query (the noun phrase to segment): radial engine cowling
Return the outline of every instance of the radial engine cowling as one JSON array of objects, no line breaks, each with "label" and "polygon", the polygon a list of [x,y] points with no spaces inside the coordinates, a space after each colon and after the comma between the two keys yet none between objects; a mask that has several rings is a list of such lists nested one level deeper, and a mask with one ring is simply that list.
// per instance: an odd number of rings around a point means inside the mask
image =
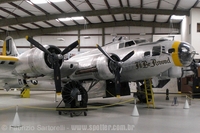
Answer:
[{"label": "radial engine cowling", "polygon": [[[46,54],[42,51],[37,48],[33,48],[23,53],[19,56],[19,61],[17,67],[15,68],[15,72],[19,74],[19,73],[24,74],[26,74],[26,76],[31,77],[44,75],[48,75],[53,73],[53,71],[51,61],[49,57],[50,56]],[[59,54],[61,53],[60,49],[55,46],[51,45],[45,45],[44,47],[52,53]],[[60,66],[61,66],[63,61],[61,58],[59,62]]]},{"label": "radial engine cowling", "polygon": [[98,72],[98,76],[102,79],[107,80],[105,79],[110,79],[114,78],[114,74],[112,73],[110,68],[109,65],[110,64],[108,59],[103,55],[99,57],[98,58],[96,64],[96,65]]}]

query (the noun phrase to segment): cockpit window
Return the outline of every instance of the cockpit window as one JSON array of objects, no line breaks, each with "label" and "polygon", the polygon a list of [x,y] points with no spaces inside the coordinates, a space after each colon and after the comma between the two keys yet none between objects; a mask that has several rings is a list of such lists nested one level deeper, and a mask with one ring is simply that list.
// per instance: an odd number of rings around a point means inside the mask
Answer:
[{"label": "cockpit window", "polygon": [[161,46],[154,46],[152,50],[152,56],[156,56],[160,55],[161,51]]},{"label": "cockpit window", "polygon": [[148,41],[144,39],[137,39],[139,40],[134,40],[136,44],[144,43]]},{"label": "cockpit window", "polygon": [[144,57],[150,56],[150,51],[146,51],[144,54]]},{"label": "cockpit window", "polygon": [[135,43],[134,41],[127,41],[129,42],[121,43],[119,45],[119,50],[121,48],[128,47],[136,44]]},{"label": "cockpit window", "polygon": [[183,47],[182,46],[181,51],[185,53],[185,52],[189,52],[189,48],[185,47]]},{"label": "cockpit window", "polygon": [[175,50],[174,48],[170,48],[169,50],[168,48],[168,53],[172,53],[176,51]]},{"label": "cockpit window", "polygon": [[136,44],[132,41],[127,42],[125,43],[125,47],[128,47],[134,45]]}]

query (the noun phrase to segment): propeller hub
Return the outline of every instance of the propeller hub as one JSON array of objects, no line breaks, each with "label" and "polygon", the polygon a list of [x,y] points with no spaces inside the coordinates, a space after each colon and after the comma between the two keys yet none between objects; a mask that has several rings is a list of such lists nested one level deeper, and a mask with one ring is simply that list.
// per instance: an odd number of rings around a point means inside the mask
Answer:
[{"label": "propeller hub", "polygon": [[118,64],[121,68],[123,64],[123,62],[121,61],[119,61]]},{"label": "propeller hub", "polygon": [[59,66],[61,66],[63,61],[63,60],[64,59],[60,58],[59,54],[60,56],[61,51],[58,47],[51,45],[50,44],[49,48],[46,49],[52,54],[45,53],[44,56],[45,61],[48,67],[53,69],[53,64],[55,61],[58,62]]},{"label": "propeller hub", "polygon": [[[109,68],[111,72],[114,74],[117,69],[121,68],[121,66],[119,66],[120,58],[116,54],[111,54],[111,57],[114,61],[113,61],[109,59],[108,64],[109,64]],[[114,62],[114,61],[116,61]]]},{"label": "propeller hub", "polygon": [[60,54],[56,55],[58,56],[58,59],[64,59],[64,56]]}]

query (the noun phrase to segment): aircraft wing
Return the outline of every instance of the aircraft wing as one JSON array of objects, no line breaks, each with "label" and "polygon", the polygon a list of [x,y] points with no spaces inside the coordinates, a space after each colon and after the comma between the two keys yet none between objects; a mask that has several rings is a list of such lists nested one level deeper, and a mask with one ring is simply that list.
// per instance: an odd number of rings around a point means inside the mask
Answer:
[{"label": "aircraft wing", "polygon": [[12,74],[11,73],[14,68],[15,68],[18,61],[19,60],[18,57],[8,56],[0,56],[0,71],[1,75],[0,73],[0,78],[5,78],[5,77],[7,78],[15,76]]},{"label": "aircraft wing", "polygon": [[0,86],[1,90],[3,88],[9,90],[10,88],[23,87],[24,83],[23,82],[22,77],[18,76],[13,73],[14,68],[17,66],[17,62],[19,61],[18,57],[10,56],[5,56],[1,55],[0,58]]}]

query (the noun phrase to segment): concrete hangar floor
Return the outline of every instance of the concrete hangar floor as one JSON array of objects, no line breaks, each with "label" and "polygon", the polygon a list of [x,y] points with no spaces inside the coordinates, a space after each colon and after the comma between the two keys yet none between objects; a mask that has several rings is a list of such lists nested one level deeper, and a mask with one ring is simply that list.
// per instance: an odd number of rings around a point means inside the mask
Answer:
[{"label": "concrete hangar floor", "polygon": [[[100,98],[96,99],[90,99],[88,107],[93,107],[93,109],[89,109],[86,116],[83,115],[71,117],[67,114],[58,115],[58,113],[55,109],[59,102],[55,102],[55,96],[54,92],[48,91],[31,91],[31,98],[19,98],[19,91],[11,91],[7,92],[3,91],[0,91],[0,133],[32,133],[39,132],[46,133],[55,132],[64,133],[68,132],[81,133],[103,132],[110,133],[122,132],[141,133],[186,133],[190,132],[195,133],[199,133],[200,127],[199,128],[200,118],[200,102],[196,99],[192,99],[191,104],[189,109],[183,109],[186,100],[185,96],[178,96],[176,106],[172,106],[173,100],[176,95],[169,95],[170,100],[168,101],[165,100],[165,95],[161,94],[155,94],[155,101],[156,109],[148,108],[146,104],[137,104],[137,108],[139,113],[139,117],[132,116],[133,110],[134,105],[132,100],[132,96],[121,97],[120,99],[114,98],[104,99]],[[121,103],[110,107],[103,107],[104,105],[113,104],[117,103]],[[14,121],[14,126],[17,124],[21,125],[21,127],[12,127]],[[61,96],[56,99],[61,101]],[[16,108],[18,105],[18,110],[16,113]]]}]

